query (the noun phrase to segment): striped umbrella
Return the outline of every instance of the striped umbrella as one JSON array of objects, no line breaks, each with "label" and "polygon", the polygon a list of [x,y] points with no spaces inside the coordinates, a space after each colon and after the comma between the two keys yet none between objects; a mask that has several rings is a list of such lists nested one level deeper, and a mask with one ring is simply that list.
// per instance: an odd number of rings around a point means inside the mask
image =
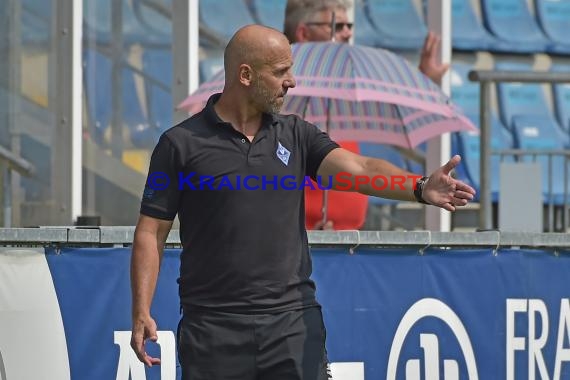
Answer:
[{"label": "striped umbrella", "polygon": [[[332,139],[375,142],[395,145],[406,148],[412,148],[433,137],[449,132],[477,129],[434,83],[406,60],[386,50],[354,45],[324,42],[306,42],[292,45],[293,71],[297,84],[295,88],[289,90],[281,112],[297,114],[328,132]],[[179,108],[194,113],[200,110],[211,95],[223,89],[224,75],[223,70],[204,83],[191,95],[180,104]]]}]

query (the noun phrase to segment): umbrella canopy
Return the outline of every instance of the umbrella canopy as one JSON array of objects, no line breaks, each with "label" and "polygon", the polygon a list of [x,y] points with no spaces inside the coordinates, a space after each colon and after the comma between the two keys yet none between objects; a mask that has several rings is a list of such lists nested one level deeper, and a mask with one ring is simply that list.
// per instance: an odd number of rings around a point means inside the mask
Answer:
[{"label": "umbrella canopy", "polygon": [[[297,83],[296,87],[289,90],[281,112],[297,114],[328,132],[332,139],[377,142],[412,148],[433,137],[449,132],[477,129],[434,83],[406,60],[386,50],[354,45],[323,42],[306,42],[292,45],[292,51],[294,64],[292,70]],[[191,95],[180,104],[179,108],[194,113],[201,110],[210,95],[223,90],[224,75],[223,70],[203,84]]]}]

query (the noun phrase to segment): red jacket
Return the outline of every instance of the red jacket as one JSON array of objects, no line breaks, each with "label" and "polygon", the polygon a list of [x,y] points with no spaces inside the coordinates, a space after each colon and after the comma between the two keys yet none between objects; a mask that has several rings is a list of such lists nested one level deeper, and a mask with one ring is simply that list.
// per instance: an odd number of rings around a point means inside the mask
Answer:
[{"label": "red jacket", "polygon": [[[368,196],[353,192],[347,192],[328,190],[327,220],[332,221],[335,230],[348,230],[360,229],[363,225],[365,221],[368,204]],[[306,229],[315,229],[315,225],[322,220],[323,190],[319,190],[315,182],[314,186],[316,190],[305,187],[305,195]],[[346,141],[344,142],[338,142],[343,148],[356,153],[360,153],[359,144],[353,141]]]}]

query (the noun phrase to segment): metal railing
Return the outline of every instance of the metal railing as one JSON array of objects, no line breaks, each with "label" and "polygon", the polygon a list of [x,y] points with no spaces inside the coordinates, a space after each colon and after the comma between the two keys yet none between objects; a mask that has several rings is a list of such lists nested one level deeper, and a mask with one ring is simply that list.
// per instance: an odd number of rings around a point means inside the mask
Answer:
[{"label": "metal railing", "polygon": [[[416,248],[421,251],[429,247],[484,248],[491,248],[495,250],[502,248],[548,248],[556,250],[570,250],[570,234],[564,233],[540,233],[491,231],[477,232],[443,232],[421,231],[308,231],[309,244],[313,247],[329,247],[346,248],[353,251],[359,248],[389,247],[410,248]],[[73,226],[54,226],[33,228],[0,228],[0,246],[52,246],[59,247],[72,246],[87,247],[130,246],[133,241],[135,226],[89,228]],[[171,230],[165,243],[169,246],[180,246],[179,230]]]},{"label": "metal railing", "polygon": [[491,162],[491,85],[497,82],[549,83],[570,83],[570,73],[554,72],[501,71],[486,70],[474,70],[469,72],[469,79],[472,81],[480,82],[480,196],[479,229],[492,229],[492,221],[491,186],[490,187],[491,176],[490,172]]},{"label": "metal railing", "polygon": [[[566,232],[570,224],[569,218],[570,208],[570,184],[569,186],[570,176],[569,172],[570,164],[570,150],[526,149],[505,149],[501,150],[491,150],[491,155],[497,155],[501,157],[501,162],[507,156],[515,157],[520,163],[525,156],[532,156],[532,162],[536,162],[539,156],[546,156],[548,161],[547,167],[548,177],[547,192],[543,194],[548,208],[548,231],[554,231],[554,215],[555,197],[561,195],[563,215],[562,216],[562,230]],[[563,166],[563,173],[553,173],[553,157],[562,157],[564,161]],[[561,176],[563,183],[563,189],[562,194],[554,194],[554,179],[556,175]]]}]

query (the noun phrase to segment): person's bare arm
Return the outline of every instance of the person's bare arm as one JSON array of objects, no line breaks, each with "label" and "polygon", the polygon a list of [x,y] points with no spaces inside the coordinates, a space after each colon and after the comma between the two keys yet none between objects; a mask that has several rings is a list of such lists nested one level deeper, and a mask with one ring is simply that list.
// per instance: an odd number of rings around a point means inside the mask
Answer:
[{"label": "person's bare arm", "polygon": [[[342,148],[337,148],[330,152],[321,163],[318,172],[319,180],[328,185],[327,180],[332,177],[334,190],[359,192],[363,194],[376,196],[386,198],[408,201],[414,201],[413,190],[413,180],[406,180],[408,176],[414,176],[416,179],[421,177],[413,174],[396,166],[385,160],[372,158],[359,155]],[[404,179],[403,191],[399,185],[395,191],[392,185],[393,179],[397,180]],[[388,182],[387,187],[384,180],[384,177]]]},{"label": "person's bare arm", "polygon": [[[328,185],[328,177],[333,179],[332,188],[336,190],[355,191],[368,195],[392,199],[408,201],[415,201],[414,191],[416,180],[422,176],[414,174],[400,168],[384,160],[361,156],[341,148],[336,148],[325,157],[320,166],[317,174],[324,184]],[[461,181],[452,178],[449,174],[459,163],[461,158],[455,155],[451,160],[431,174],[423,190],[422,196],[424,200],[430,204],[452,211],[458,206],[463,206],[473,199],[475,190]],[[347,183],[351,180],[350,187]]]},{"label": "person's bare arm", "polygon": [[149,366],[160,363],[160,359],[149,356],[145,349],[145,342],[148,338],[152,341],[157,341],[157,326],[150,314],[150,310],[159,272],[165,242],[172,225],[172,221],[161,220],[146,216],[140,215],[135,231],[134,236],[131,263],[132,316],[132,328],[131,345],[139,360]]}]

